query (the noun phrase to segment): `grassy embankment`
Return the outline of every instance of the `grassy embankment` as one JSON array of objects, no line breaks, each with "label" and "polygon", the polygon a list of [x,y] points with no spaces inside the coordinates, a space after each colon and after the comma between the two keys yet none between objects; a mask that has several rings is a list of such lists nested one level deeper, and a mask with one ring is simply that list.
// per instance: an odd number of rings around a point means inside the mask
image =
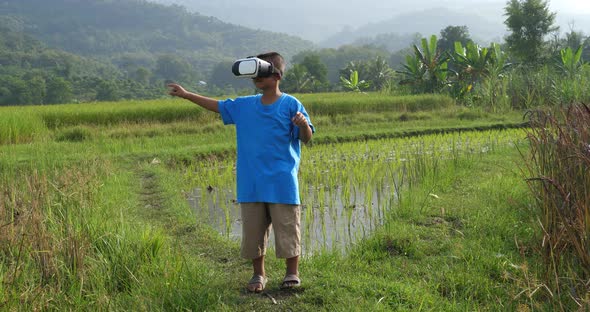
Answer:
[{"label": "grassy embankment", "polygon": [[[242,289],[251,272],[249,263],[238,258],[238,244],[219,235],[206,224],[197,223],[184,195],[190,181],[181,178],[191,164],[233,157],[233,128],[222,126],[216,116],[177,101],[122,103],[48,107],[0,108],[2,122],[0,154],[1,218],[0,307],[11,309],[111,309],[272,310],[290,308],[294,310],[433,310],[512,309],[544,303],[542,290],[528,297],[536,288],[535,257],[526,249],[533,234],[529,223],[527,189],[518,173],[520,157],[512,146],[499,146],[489,153],[455,157],[437,162],[436,176],[428,166],[421,169],[420,179],[393,205],[383,228],[353,247],[347,255],[328,251],[304,259],[300,270],[306,287],[293,293],[276,290],[284,266],[270,254],[268,268],[271,279],[268,295],[249,295]],[[409,133],[435,133],[457,128],[474,129],[508,127],[521,123],[520,112],[498,115],[458,108],[445,98],[425,97],[398,99],[378,96],[346,95],[326,103],[302,97],[319,132],[304,154],[330,153],[333,143],[371,138],[394,138]],[[381,142],[395,150],[400,141],[389,139]]]}]

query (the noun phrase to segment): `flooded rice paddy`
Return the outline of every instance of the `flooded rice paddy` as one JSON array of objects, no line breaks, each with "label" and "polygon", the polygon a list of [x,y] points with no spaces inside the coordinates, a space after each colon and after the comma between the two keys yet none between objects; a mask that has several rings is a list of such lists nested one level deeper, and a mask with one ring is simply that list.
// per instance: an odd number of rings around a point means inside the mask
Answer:
[{"label": "flooded rice paddy", "polygon": [[[358,241],[369,235],[384,223],[389,213],[396,208],[404,191],[428,177],[435,179],[443,162],[461,165],[459,160],[492,152],[500,147],[513,146],[524,140],[524,132],[520,130],[469,132],[427,136],[325,145],[311,145],[303,148],[299,176],[302,205],[301,224],[303,251],[304,256],[328,250],[338,250],[344,252]],[[241,223],[239,205],[236,201],[234,159],[195,164],[186,169],[185,178],[193,190],[186,195],[197,217],[197,222],[209,225],[228,238],[238,240],[241,236]],[[271,233],[270,245],[274,245]]]}]

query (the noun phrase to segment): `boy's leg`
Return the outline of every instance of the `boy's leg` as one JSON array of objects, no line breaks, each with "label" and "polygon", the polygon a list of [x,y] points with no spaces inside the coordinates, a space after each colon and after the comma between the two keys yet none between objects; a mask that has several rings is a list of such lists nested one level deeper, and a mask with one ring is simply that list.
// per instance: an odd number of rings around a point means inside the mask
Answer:
[{"label": "boy's leg", "polygon": [[[241,255],[243,258],[252,259],[253,267],[253,276],[261,276],[264,281],[266,278],[264,267],[264,256],[266,252],[266,247],[271,226],[270,224],[271,220],[265,203],[241,203],[242,232]],[[248,283],[248,291],[260,291],[265,287],[263,282]]]},{"label": "boy's leg", "polygon": [[[298,266],[299,260],[299,256],[295,256],[297,257],[287,258],[286,261],[286,277],[290,276],[294,276],[299,277]],[[295,286],[300,283],[300,281],[296,281],[293,279],[288,279],[284,281],[282,286],[285,288],[289,288]]]},{"label": "boy's leg", "polygon": [[264,255],[252,260],[254,273],[253,274],[253,278],[257,276],[261,276],[263,278],[262,279],[256,282],[252,282],[252,280],[248,283],[247,287],[248,291],[253,292],[260,292],[264,289],[266,276],[264,266]]},{"label": "boy's leg", "polygon": [[298,270],[299,256],[295,256],[297,257],[287,258],[286,261],[286,274],[289,275],[297,275],[299,274]]},{"label": "boy's leg", "polygon": [[264,255],[252,260],[254,275],[257,275],[266,276],[265,272],[264,263],[264,258],[265,256]]},{"label": "boy's leg", "polygon": [[282,286],[287,287],[291,287],[298,284],[299,274],[298,270],[299,256],[301,252],[301,247],[300,243],[301,239],[300,228],[300,205],[273,204],[269,204],[269,210],[273,227],[275,234],[276,252],[277,258],[286,258],[286,278]]}]

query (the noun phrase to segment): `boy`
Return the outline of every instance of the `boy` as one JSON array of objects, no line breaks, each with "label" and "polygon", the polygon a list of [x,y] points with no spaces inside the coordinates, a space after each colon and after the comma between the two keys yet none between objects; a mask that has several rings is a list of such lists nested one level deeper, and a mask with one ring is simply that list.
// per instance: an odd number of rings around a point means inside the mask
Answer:
[{"label": "boy", "polygon": [[251,292],[260,292],[264,290],[267,280],[264,268],[264,260],[271,223],[275,233],[276,249],[277,258],[286,258],[286,274],[281,285],[282,290],[300,286],[300,282],[298,268],[300,250],[300,202],[297,175],[300,158],[300,141],[306,143],[310,141],[315,130],[304,107],[296,98],[280,91],[279,85],[284,73],[285,61],[279,53],[269,52],[256,57],[272,64],[276,71],[268,77],[252,77],[255,87],[262,90],[261,94],[220,101],[189,92],[177,84],[169,84],[171,94],[191,101],[210,111],[220,113],[224,124],[235,124],[237,136],[237,199],[240,204],[242,223],[242,233],[241,256],[247,259],[252,259],[254,273],[246,288]]}]

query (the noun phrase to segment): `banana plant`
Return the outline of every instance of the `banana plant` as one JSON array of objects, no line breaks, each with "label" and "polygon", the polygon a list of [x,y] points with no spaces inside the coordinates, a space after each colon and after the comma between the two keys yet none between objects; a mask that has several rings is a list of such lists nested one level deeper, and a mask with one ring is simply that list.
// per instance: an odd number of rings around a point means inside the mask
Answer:
[{"label": "banana plant", "polygon": [[490,47],[490,51],[492,52],[490,60],[489,59],[490,64],[489,75],[497,75],[499,76],[504,74],[513,64],[508,62],[508,55],[502,51],[500,45],[497,43],[491,43]]},{"label": "banana plant", "polygon": [[393,76],[393,71],[383,57],[378,56],[373,59],[366,60],[350,61],[344,68],[340,70],[340,76],[347,77],[354,71],[358,72],[359,77],[363,77],[366,82],[370,84],[370,90],[380,90]]},{"label": "banana plant", "polygon": [[369,88],[370,84],[364,80],[359,80],[359,78],[358,71],[354,70],[350,74],[349,80],[340,75],[340,79],[344,88],[350,90],[350,91],[361,92]]},{"label": "banana plant", "polygon": [[313,81],[313,76],[309,73],[305,67],[299,64],[295,64],[292,69],[287,72],[285,79],[284,88],[290,92],[301,93],[310,92]]},{"label": "banana plant", "polygon": [[491,54],[487,48],[483,48],[472,42],[468,42],[464,48],[461,42],[454,42],[454,51],[451,55],[455,69],[457,79],[452,92],[455,97],[462,97],[473,89],[473,86],[485,76],[488,72]]},{"label": "banana plant", "polygon": [[456,96],[461,96],[472,90],[476,84],[481,82],[483,79],[496,78],[500,78],[510,65],[507,61],[507,56],[503,53],[498,44],[492,43],[489,48],[481,47],[473,42],[469,42],[464,46],[459,42],[455,42],[454,52],[451,56],[455,67],[456,67],[457,81],[454,92]]},{"label": "banana plant", "polygon": [[581,59],[583,48],[581,45],[575,52],[569,47],[560,51],[560,62],[558,66],[562,71],[570,77],[572,77],[579,73],[581,69],[585,66]]},{"label": "banana plant", "polygon": [[442,54],[437,48],[437,37],[432,35],[429,41],[423,37],[421,41],[421,49],[416,45],[413,46],[414,50],[414,55],[410,55],[406,56],[406,64],[403,64],[404,70],[399,72],[406,77],[399,83],[413,85],[416,91],[420,90],[424,92],[432,92],[439,91],[444,87],[449,85],[448,78],[448,64],[449,58],[447,54]]},{"label": "banana plant", "polygon": [[369,82],[371,83],[372,88],[377,90],[382,88],[393,76],[393,71],[390,67],[386,60],[381,57],[382,56],[378,56],[369,62],[369,66],[371,78]]},{"label": "banana plant", "polygon": [[455,42],[455,50],[453,54],[453,60],[458,69],[459,78],[468,78],[472,82],[476,82],[491,75],[497,75],[502,73],[511,65],[507,61],[507,56],[502,51],[499,44],[495,43],[492,43],[489,48],[482,47],[472,42],[468,42],[464,48],[460,42]]},{"label": "banana plant", "polygon": [[464,48],[460,41],[455,43],[455,50],[453,56],[454,65],[456,66],[459,80],[465,80],[474,83],[479,80],[488,73],[491,54],[487,48],[483,48],[472,42],[468,42]]},{"label": "banana plant", "polygon": [[418,58],[412,55],[406,55],[406,63],[402,64],[404,69],[403,71],[398,71],[405,77],[400,82],[401,85],[410,85],[417,89],[422,89],[420,88],[424,83],[426,73],[426,69],[423,65]]}]

